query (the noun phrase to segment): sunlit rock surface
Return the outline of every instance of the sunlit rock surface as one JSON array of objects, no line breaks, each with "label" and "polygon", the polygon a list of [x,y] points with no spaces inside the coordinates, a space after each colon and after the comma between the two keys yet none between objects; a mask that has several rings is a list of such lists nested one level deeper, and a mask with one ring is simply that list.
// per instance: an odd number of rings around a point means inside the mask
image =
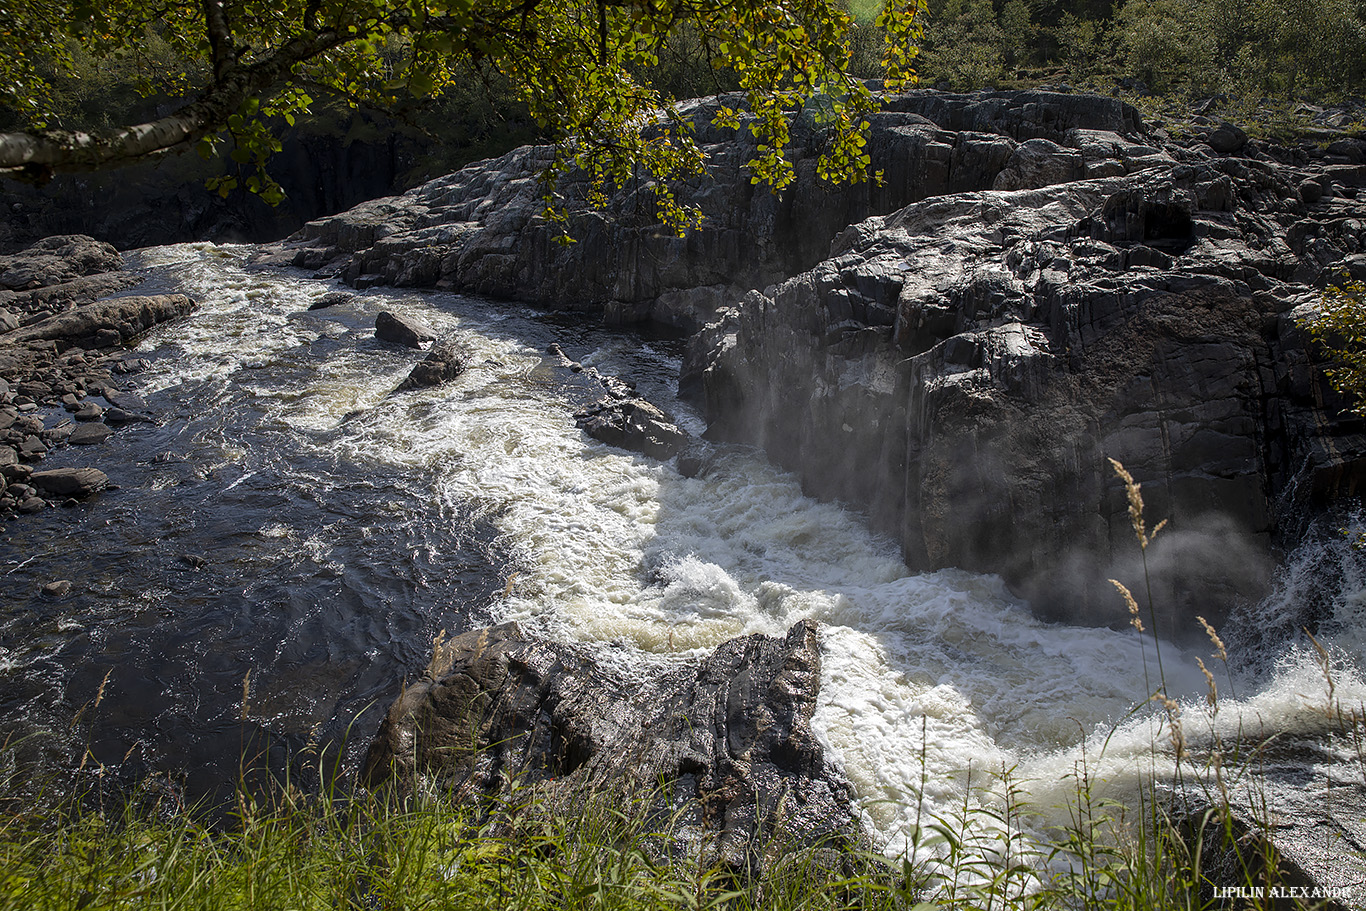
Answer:
[{"label": "sunlit rock surface", "polygon": [[791,154],[797,180],[780,195],[752,183],[745,162],[755,156],[755,141],[747,132],[717,129],[709,124],[723,98],[693,102],[685,112],[710,159],[708,173],[680,191],[681,201],[698,206],[707,219],[703,227],[680,239],[657,224],[653,189],[646,183],[625,188],[600,212],[581,203],[584,187],[570,176],[561,187],[571,214],[568,229],[576,244],[556,244],[558,228],[541,217],[545,206],[538,175],[552,160],[550,147],[527,147],[430,182],[400,196],[372,201],[336,216],[311,223],[291,239],[280,258],[299,266],[338,272],[359,288],[379,282],[400,286],[437,287],[564,308],[600,310],[617,323],[654,321],[690,330],[700,327],[717,309],[742,295],[811,267],[828,255],[830,240],[849,224],[930,196],[992,187],[1008,164],[1034,181],[1045,177],[1013,157],[1020,143],[1063,142],[1072,130],[1133,131],[1140,125],[1134,109],[1113,99],[1033,92],[960,96],[926,92],[891,98],[883,111],[869,117],[872,127],[868,149],[883,180],[833,188],[815,176],[824,136],[808,117],[795,124]]}]

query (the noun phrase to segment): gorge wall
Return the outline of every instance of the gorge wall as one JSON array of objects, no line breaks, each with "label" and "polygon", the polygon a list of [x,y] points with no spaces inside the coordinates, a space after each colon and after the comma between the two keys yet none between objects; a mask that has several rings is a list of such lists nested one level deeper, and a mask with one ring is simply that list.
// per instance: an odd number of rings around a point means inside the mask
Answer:
[{"label": "gorge wall", "polygon": [[1171,518],[1148,557],[1165,634],[1262,592],[1276,548],[1298,534],[1305,511],[1358,492],[1366,471],[1366,436],[1323,380],[1300,322],[1340,272],[1366,278],[1366,209],[1356,196],[1366,181],[1366,141],[1281,147],[1250,141],[1234,127],[1202,128],[1180,142],[1145,130],[1136,110],[1110,98],[1037,92],[952,95],[926,91],[886,98],[867,147],[883,181],[829,188],[814,177],[821,136],[813,123],[800,122],[792,152],[799,179],[781,196],[749,184],[752,140],[708,125],[716,101],[695,102],[687,113],[710,156],[710,172],[682,194],[707,216],[702,228],[676,239],[655,223],[649,185],[624,188],[603,211],[571,206],[572,246],[554,244],[535,179],[550,150],[532,146],[310,225],[268,258],[369,284],[435,287],[564,308],[596,310],[615,323],[653,321],[695,333],[681,382],[704,406],[712,437],[754,443],[799,474],[811,492],[865,509],[876,527],[898,537],[910,565],[999,572],[1043,614],[1101,623],[1124,622],[1123,604],[1104,580],[1114,576],[1137,589],[1142,573],[1123,489],[1106,459],[1122,461],[1143,485],[1150,525]]}]

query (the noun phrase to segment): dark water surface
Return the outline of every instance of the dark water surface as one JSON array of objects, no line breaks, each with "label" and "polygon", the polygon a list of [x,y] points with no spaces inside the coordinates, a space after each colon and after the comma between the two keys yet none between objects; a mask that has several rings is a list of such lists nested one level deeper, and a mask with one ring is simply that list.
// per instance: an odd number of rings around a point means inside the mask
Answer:
[{"label": "dark water surface", "polygon": [[[153,366],[124,385],[143,396],[157,423],[128,425],[97,449],[67,446],[38,467],[95,464],[119,487],[85,504],[9,520],[0,535],[0,735],[23,744],[19,754],[72,764],[89,743],[92,757],[131,781],[157,771],[185,781],[189,796],[212,794],[235,781],[243,751],[295,755],[312,743],[336,743],[349,731],[346,765],[351,766],[404,678],[421,672],[437,631],[457,632],[489,622],[515,561],[489,516],[437,491],[442,462],[394,467],[394,450],[405,446],[386,426],[400,421],[420,425],[430,402],[397,403],[384,395],[420,355],[375,342],[369,335],[376,310],[395,305],[380,293],[314,316],[301,312],[327,286],[297,277],[242,271],[239,259],[198,246],[148,251],[143,261],[152,291],[185,287],[202,303],[193,327],[165,326],[139,350]],[[555,340],[581,355],[607,338],[572,320],[523,312],[510,324],[500,316],[496,329],[529,353]],[[310,428],[307,405],[330,372],[342,393]],[[230,268],[239,286],[221,289],[244,305],[215,313],[222,268]],[[43,595],[40,586],[56,579],[74,583],[65,597]],[[107,677],[99,706],[85,710]]]}]

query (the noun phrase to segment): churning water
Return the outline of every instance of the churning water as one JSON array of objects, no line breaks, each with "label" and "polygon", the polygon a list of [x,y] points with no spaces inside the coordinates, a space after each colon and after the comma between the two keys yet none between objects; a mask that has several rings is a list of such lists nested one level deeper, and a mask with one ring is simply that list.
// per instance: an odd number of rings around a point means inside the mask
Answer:
[{"label": "churning water", "polygon": [[[991,796],[1004,772],[1021,784],[1043,822],[1063,816],[1082,752],[1097,783],[1124,797],[1165,744],[1164,715],[1141,710],[1157,665],[1154,643],[1133,632],[1043,624],[995,578],[956,571],[911,574],[893,543],[870,534],[857,515],[804,497],[797,481],[750,448],[721,448],[705,477],[683,478],[673,467],[588,440],[542,367],[540,353],[553,341],[575,358],[631,380],[696,434],[702,422],[673,398],[679,359],[671,345],[588,327],[575,320],[448,294],[372,290],[324,311],[306,309],[331,287],[295,274],[251,269],[248,248],[189,245],[145,250],[135,258],[154,288],[181,288],[199,300],[198,312],[145,340],[139,352],[153,363],[135,382],[161,423],[123,429],[100,449],[99,463],[120,487],[85,505],[13,521],[0,548],[0,576],[8,605],[0,616],[0,712],[5,730],[37,744],[89,743],[97,760],[136,776],[155,769],[186,775],[194,792],[232,781],[244,741],[279,743],[281,753],[340,739],[349,726],[352,762],[405,677],[422,671],[433,636],[511,618],[550,635],[594,644],[615,665],[643,668],[695,657],[730,637],[753,632],[781,634],[802,617],[821,620],[824,663],[817,731],[860,794],[869,829],[895,852],[918,821]],[[1327,727],[1317,652],[1284,648],[1257,679],[1244,677],[1213,719],[1201,707],[1206,683],[1192,656],[1162,644],[1168,692],[1183,696],[1188,740],[1244,726],[1315,736]],[[448,386],[394,395],[418,354],[376,342],[370,327],[381,308],[418,317],[465,349],[468,370]],[[1361,580],[1344,570],[1331,601],[1337,699],[1361,703]],[[74,729],[71,725],[108,673],[105,700]],[[41,597],[39,586],[57,578],[75,582],[66,598]],[[49,461],[77,465],[90,451],[64,449]],[[1350,567],[1358,553],[1344,546],[1333,560]],[[1207,659],[1224,688],[1226,669]]]}]

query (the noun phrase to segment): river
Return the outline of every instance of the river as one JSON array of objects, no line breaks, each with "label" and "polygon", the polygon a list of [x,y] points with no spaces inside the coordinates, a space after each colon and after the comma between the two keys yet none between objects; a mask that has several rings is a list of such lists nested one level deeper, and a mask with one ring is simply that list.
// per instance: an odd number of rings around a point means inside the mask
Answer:
[{"label": "river", "polygon": [[[148,278],[141,291],[185,290],[200,303],[196,314],[155,331],[137,350],[151,365],[128,382],[159,421],[120,430],[97,458],[117,487],[86,504],[9,521],[0,544],[0,730],[10,739],[6,762],[45,756],[70,763],[88,747],[87,767],[132,780],[164,772],[195,797],[232,785],[244,752],[316,756],[324,745],[350,770],[404,679],[422,672],[434,636],[513,618],[543,634],[591,644],[615,664],[642,669],[692,659],[737,634],[781,634],[803,617],[822,621],[822,690],[815,725],[831,756],[855,785],[871,833],[894,854],[917,822],[1000,790],[1002,776],[1022,785],[1042,818],[1065,818],[1083,754],[1091,777],[1121,797],[1166,760],[1165,713],[1146,708],[1159,646],[1137,632],[1042,623],[994,577],[951,570],[911,573],[893,542],[870,533],[858,514],[804,497],[797,480],[748,447],[721,447],[705,477],[684,478],[673,467],[587,439],[541,366],[541,351],[558,342],[570,357],[629,380],[696,434],[703,421],[675,396],[681,343],[603,329],[582,318],[449,294],[376,288],[323,311],[307,307],[335,287],[300,274],[250,268],[252,248],[201,244],[146,249],[128,257]],[[1322,736],[1326,687],[1314,650],[1304,643],[1267,646],[1233,677],[1205,650],[1160,644],[1167,693],[1181,698],[1186,737],[1194,748],[1224,729]],[[1281,586],[1245,627],[1286,614],[1309,585],[1294,569],[1313,563],[1339,701],[1365,703],[1362,556],[1337,534],[1288,559]],[[466,351],[468,370],[437,389],[392,394],[419,355],[374,340],[374,316],[385,308],[417,317]],[[1223,696],[1217,717],[1207,709],[1200,656],[1215,674]],[[90,454],[72,446],[48,457],[45,468],[82,463]],[[71,579],[66,597],[40,595],[43,583]]]}]

